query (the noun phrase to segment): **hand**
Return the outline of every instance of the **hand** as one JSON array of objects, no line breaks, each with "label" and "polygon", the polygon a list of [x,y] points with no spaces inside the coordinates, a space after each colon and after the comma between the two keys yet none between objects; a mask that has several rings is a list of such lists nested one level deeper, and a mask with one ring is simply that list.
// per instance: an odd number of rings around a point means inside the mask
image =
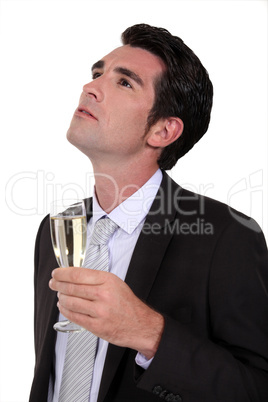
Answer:
[{"label": "hand", "polygon": [[164,317],[149,307],[138,298],[135,295],[126,283],[112,273],[82,268],[72,268],[59,268],[54,270],[49,285],[52,290],[58,291],[58,307],[60,311],[67,319],[80,325],[97,336],[119,346],[131,348],[140,352],[148,359],[154,356],[158,347],[164,327]]}]

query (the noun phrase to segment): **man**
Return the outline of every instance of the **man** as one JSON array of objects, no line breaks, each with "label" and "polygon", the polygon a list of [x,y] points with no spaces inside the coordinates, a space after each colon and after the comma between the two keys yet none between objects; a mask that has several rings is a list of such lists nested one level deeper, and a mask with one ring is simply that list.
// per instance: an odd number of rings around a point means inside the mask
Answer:
[{"label": "man", "polygon": [[95,195],[88,202],[88,226],[91,233],[99,218],[110,218],[119,227],[109,241],[110,263],[108,272],[82,268],[57,268],[50,240],[48,217],[42,222],[37,236],[35,260],[35,330],[36,365],[30,401],[59,401],[68,334],[56,334],[52,327],[58,316],[57,304],[61,314],[97,336],[98,342],[92,381],[88,388],[87,401],[169,401],[206,402],[224,401],[247,402],[268,401],[268,284],[267,249],[264,238],[257,224],[250,219],[220,203],[184,190],[170,179],[165,172],[201,138],[208,128],[212,103],[212,85],[206,71],[197,57],[182,41],[165,30],[142,24],[128,28],[122,35],[123,46],[116,49],[94,64],[92,69],[93,81],[85,85],[67,135],[68,140],[91,159],[95,176]]}]

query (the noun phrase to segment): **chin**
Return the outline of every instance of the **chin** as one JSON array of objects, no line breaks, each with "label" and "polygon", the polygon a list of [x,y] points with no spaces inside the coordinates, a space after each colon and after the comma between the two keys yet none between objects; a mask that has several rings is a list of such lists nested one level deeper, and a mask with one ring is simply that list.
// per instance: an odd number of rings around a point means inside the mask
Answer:
[{"label": "chin", "polygon": [[69,142],[71,142],[71,138],[70,127],[67,131],[66,136],[66,137]]},{"label": "chin", "polygon": [[67,139],[72,145],[77,146],[78,144],[78,137],[77,133],[73,130],[70,128],[72,127],[70,127],[67,132],[66,137]]},{"label": "chin", "polygon": [[72,130],[69,128],[66,135],[67,140],[80,151],[86,155],[87,155],[87,150],[83,144],[83,139],[81,138],[79,138],[79,136],[77,132]]}]

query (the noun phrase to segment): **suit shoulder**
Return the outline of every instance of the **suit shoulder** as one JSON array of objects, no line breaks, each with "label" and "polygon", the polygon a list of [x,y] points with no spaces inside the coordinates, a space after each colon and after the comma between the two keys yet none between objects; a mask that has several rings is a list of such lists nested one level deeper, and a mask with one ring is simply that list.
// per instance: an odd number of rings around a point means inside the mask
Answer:
[{"label": "suit shoulder", "polygon": [[43,231],[43,230],[47,229],[47,226],[49,226],[49,214],[45,216],[40,223],[37,234],[36,239],[36,240],[39,239]]},{"label": "suit shoulder", "polygon": [[259,233],[263,231],[258,224],[254,219],[239,211],[220,201],[213,199],[209,197],[198,194],[188,190],[181,188],[180,195],[180,200],[181,210],[187,213],[192,213],[197,216],[211,222],[215,225],[222,226],[226,226],[233,225],[238,227],[242,226],[249,229]]},{"label": "suit shoulder", "polygon": [[35,255],[36,255],[40,247],[45,247],[43,246],[49,247],[51,246],[50,233],[50,228],[49,215],[46,215],[41,222],[36,236],[35,243]]}]

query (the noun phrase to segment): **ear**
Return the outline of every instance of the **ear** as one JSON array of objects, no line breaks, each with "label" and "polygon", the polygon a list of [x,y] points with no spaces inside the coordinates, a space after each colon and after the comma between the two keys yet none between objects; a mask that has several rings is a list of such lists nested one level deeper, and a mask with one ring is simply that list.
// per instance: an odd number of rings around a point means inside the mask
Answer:
[{"label": "ear", "polygon": [[147,143],[151,146],[157,148],[163,148],[169,145],[178,139],[181,135],[183,131],[184,126],[183,122],[180,118],[174,117],[165,119],[161,119],[153,126],[149,132],[150,133],[147,139]]}]

